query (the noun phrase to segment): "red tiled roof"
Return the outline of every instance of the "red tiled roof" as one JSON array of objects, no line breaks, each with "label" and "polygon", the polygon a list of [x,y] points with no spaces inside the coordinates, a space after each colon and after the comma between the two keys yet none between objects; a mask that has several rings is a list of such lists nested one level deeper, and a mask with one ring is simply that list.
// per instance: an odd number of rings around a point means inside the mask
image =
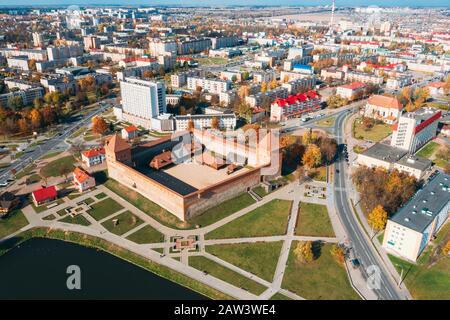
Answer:
[{"label": "red tiled roof", "polygon": [[136,126],[132,125],[129,126],[123,129],[125,130],[125,131],[129,133],[135,131],[137,131],[138,130]]},{"label": "red tiled roof", "polygon": [[352,90],[368,86],[364,83],[360,82],[353,82],[353,83],[345,85],[342,85],[339,87],[343,88],[350,89]]},{"label": "red tiled roof", "polygon": [[49,187],[44,187],[40,189],[36,190],[32,192],[34,198],[37,202],[41,202],[49,199],[53,199],[57,197],[57,192],[55,186],[51,186]]},{"label": "red tiled roof", "polygon": [[381,107],[395,109],[401,110],[403,107],[401,103],[394,97],[390,97],[381,95],[374,95],[369,98],[368,103],[368,104],[375,105]]},{"label": "red tiled roof", "polygon": [[76,180],[81,183],[85,181],[91,177],[86,171],[78,167],[77,166],[74,170],[74,176],[75,180]]},{"label": "red tiled roof", "polygon": [[313,99],[318,98],[321,96],[315,91],[312,90],[305,93],[295,94],[297,95],[292,95],[284,99],[276,99],[273,104],[278,104],[278,106],[283,107]]},{"label": "red tiled roof", "polygon": [[86,157],[88,158],[95,157],[101,154],[105,155],[105,149],[103,148],[92,148],[94,149],[90,149],[85,151],[84,150],[82,154]]},{"label": "red tiled roof", "polygon": [[431,117],[417,125],[414,130],[414,134],[417,134],[429,125],[433,123],[438,120],[441,116],[442,115],[441,111],[439,111]]},{"label": "red tiled roof", "polygon": [[444,82],[433,82],[428,84],[429,87],[440,88],[445,87],[446,83]]}]

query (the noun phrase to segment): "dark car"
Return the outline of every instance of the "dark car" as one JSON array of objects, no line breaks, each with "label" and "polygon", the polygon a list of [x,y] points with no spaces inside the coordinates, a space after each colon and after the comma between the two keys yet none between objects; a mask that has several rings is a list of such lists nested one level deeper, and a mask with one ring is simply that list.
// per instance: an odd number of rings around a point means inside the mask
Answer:
[{"label": "dark car", "polygon": [[360,267],[360,263],[358,259],[352,259],[351,262],[353,268],[356,269]]}]

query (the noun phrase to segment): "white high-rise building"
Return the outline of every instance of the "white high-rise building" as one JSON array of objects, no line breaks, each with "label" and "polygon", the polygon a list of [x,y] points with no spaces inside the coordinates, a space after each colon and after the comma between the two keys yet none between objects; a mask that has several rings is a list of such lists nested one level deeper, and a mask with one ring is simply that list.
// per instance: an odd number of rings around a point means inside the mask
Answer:
[{"label": "white high-rise building", "polygon": [[165,86],[163,82],[148,81],[129,77],[120,82],[122,102],[122,119],[124,120],[143,127],[152,129],[151,120],[166,112],[166,101]]}]

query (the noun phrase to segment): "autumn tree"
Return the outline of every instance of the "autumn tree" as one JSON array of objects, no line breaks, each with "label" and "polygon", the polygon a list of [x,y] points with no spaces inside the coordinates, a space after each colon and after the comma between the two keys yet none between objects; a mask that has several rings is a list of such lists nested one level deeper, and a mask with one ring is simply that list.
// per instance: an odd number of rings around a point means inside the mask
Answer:
[{"label": "autumn tree", "polygon": [[70,172],[71,174],[72,170],[71,166],[67,165],[68,164],[63,164],[59,169],[59,174],[65,178],[65,181],[67,181],[67,178],[69,174]]},{"label": "autumn tree", "polygon": [[450,251],[450,239],[445,245],[442,250],[442,252],[445,256],[449,255]]},{"label": "autumn tree", "polygon": [[344,98],[343,98],[339,95],[334,94],[334,95],[329,96],[327,100],[327,106],[332,109],[338,108],[348,104],[348,99]]},{"label": "autumn tree", "polygon": [[310,241],[299,241],[295,249],[294,250],[294,254],[298,262],[303,263],[309,263],[313,261],[314,259],[314,254],[312,248],[312,242]]},{"label": "autumn tree", "polygon": [[374,229],[378,231],[380,230],[384,230],[385,227],[387,222],[388,215],[387,213],[381,205],[378,205],[371,211],[368,217],[368,222],[370,226]]},{"label": "autumn tree", "polygon": [[337,262],[341,264],[344,264],[345,260],[345,253],[343,249],[344,248],[339,247],[338,245],[334,244],[331,249],[330,252]]},{"label": "autumn tree", "polygon": [[261,84],[261,92],[266,92],[268,88],[268,86],[267,82],[263,81]]},{"label": "autumn tree", "polygon": [[193,130],[195,126],[194,123],[193,119],[189,119],[188,122],[187,126],[188,130]]},{"label": "autumn tree", "polygon": [[97,134],[104,135],[108,129],[108,126],[105,120],[101,117],[94,117],[92,120],[92,131]]},{"label": "autumn tree", "polygon": [[316,132],[312,131],[312,129],[308,130],[302,135],[302,142],[304,145],[308,145],[312,143],[316,143],[317,142],[318,136]]},{"label": "autumn tree", "polygon": [[302,158],[302,162],[304,166],[308,169],[310,169],[314,168],[318,166],[322,163],[322,156],[320,148],[317,145],[313,144],[309,144],[307,147],[305,152]]},{"label": "autumn tree", "polygon": [[333,160],[337,152],[337,143],[335,139],[330,139],[332,138],[325,137],[320,140],[319,148],[320,148],[322,155],[323,158],[329,163]]},{"label": "autumn tree", "polygon": [[35,129],[39,129],[42,125],[42,118],[41,114],[38,109],[33,109],[30,114],[31,122],[32,127]]}]

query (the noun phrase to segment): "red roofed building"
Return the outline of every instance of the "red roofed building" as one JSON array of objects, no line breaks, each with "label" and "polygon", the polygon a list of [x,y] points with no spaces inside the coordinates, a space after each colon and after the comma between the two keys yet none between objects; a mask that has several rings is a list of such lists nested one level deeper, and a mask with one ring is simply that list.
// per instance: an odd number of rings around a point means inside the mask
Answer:
[{"label": "red roofed building", "polygon": [[385,96],[381,95],[372,95],[368,100],[364,112],[364,116],[375,119],[380,120],[388,124],[393,124],[398,121],[398,119],[403,109],[403,105],[394,97]]},{"label": "red roofed building", "polygon": [[82,161],[82,162],[86,167],[90,167],[103,163],[105,160],[105,149],[103,148],[94,148],[92,149],[86,150],[81,153]]},{"label": "red roofed building", "polygon": [[121,134],[122,138],[126,140],[130,140],[133,139],[138,136],[138,129],[136,126],[132,125],[122,129]]},{"label": "red roofed building", "polygon": [[353,83],[345,85],[338,86],[335,93],[343,98],[350,100],[353,100],[363,96],[366,88],[368,86],[364,83],[360,82],[353,82]]},{"label": "red roofed building", "polygon": [[289,96],[284,99],[277,99],[272,103],[271,107],[271,111],[270,120],[275,122],[284,121],[287,119],[296,117],[300,116],[305,113],[311,112],[317,110],[321,108],[320,95],[316,92],[311,90],[307,92]]},{"label": "red roofed building", "polygon": [[80,167],[76,167],[73,172],[73,181],[75,186],[81,194],[84,191],[92,188],[96,186],[95,178],[93,177],[87,172],[81,168]]},{"label": "red roofed building", "polygon": [[445,89],[446,83],[444,82],[430,82],[427,87],[429,90],[430,95],[434,96],[439,95],[444,95],[445,93]]},{"label": "red roofed building", "polygon": [[36,190],[32,192],[32,198],[35,205],[38,206],[45,203],[53,201],[57,199],[57,192],[55,186],[51,186],[49,187],[43,187],[40,189]]}]

